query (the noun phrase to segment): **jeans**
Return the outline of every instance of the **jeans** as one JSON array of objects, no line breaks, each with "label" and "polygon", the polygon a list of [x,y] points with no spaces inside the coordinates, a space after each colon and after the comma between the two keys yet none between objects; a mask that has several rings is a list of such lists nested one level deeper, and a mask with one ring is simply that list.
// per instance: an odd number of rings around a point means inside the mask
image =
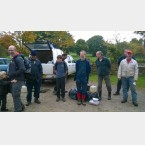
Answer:
[{"label": "jeans", "polygon": [[[117,86],[116,94],[117,92],[119,95],[121,88],[122,84],[122,80],[120,79],[118,79]],[[129,84],[127,87],[127,92],[129,89]]]},{"label": "jeans", "polygon": [[85,95],[86,97],[87,89],[87,85],[88,81],[87,83],[88,79],[86,78],[81,78],[76,80],[77,92],[83,94],[81,95]]},{"label": "jeans", "polygon": [[32,81],[26,81],[27,91],[27,99],[26,97],[27,101],[27,102],[31,102],[32,98],[32,90],[34,86],[34,95],[35,99],[38,99],[40,96],[40,92],[41,80],[34,80]]},{"label": "jeans", "polygon": [[56,78],[56,83],[57,93],[57,97],[60,98],[60,91],[61,93],[61,97],[64,98],[65,96],[65,77],[61,77],[63,78]]},{"label": "jeans", "polygon": [[137,102],[137,94],[135,85],[133,84],[134,80],[134,78],[132,77],[127,77],[129,78],[122,77],[122,81],[123,93],[123,99],[127,101],[128,97],[128,91],[127,90],[129,85],[131,92],[132,98],[132,102]]},{"label": "jeans", "polygon": [[22,110],[22,104],[23,106],[21,99],[21,88],[24,83],[23,81],[19,81],[17,82],[12,84],[12,94],[14,105],[15,112],[21,112]]},{"label": "jeans", "polygon": [[110,80],[110,76],[108,75],[106,76],[98,76],[98,92],[102,92],[102,84],[103,78],[105,81],[108,92],[111,92],[112,90]]}]

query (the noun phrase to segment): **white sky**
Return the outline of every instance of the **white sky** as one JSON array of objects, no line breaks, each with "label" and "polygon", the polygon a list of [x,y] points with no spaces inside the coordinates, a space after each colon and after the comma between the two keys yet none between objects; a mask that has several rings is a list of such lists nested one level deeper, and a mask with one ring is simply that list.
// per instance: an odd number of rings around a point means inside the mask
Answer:
[{"label": "white sky", "polygon": [[122,41],[126,41],[128,42],[133,38],[138,38],[136,39],[142,38],[138,35],[133,33],[135,31],[69,31],[71,35],[72,33],[73,37],[75,40],[76,42],[78,39],[82,39],[87,40],[93,36],[98,35],[104,36],[103,37],[106,42],[107,40],[113,42],[111,43],[115,43],[115,40],[114,42],[116,35],[118,39],[122,42]]}]

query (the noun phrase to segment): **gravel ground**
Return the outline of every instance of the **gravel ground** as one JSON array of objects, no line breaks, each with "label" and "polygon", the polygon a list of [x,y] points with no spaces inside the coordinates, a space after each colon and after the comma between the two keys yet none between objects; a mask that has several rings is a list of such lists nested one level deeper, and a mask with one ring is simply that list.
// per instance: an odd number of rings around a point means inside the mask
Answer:
[{"label": "gravel ground", "polygon": [[[88,103],[87,104],[86,106],[79,105],[78,106],[76,101],[69,98],[67,92],[66,95],[66,102],[61,102],[63,101],[57,102],[56,101],[56,97],[57,96],[53,95],[53,91],[54,83],[46,82],[42,84],[42,87],[43,93],[40,94],[40,98],[41,104],[37,104],[33,102],[32,103],[30,106],[26,106],[25,108],[25,112],[144,112],[145,110],[145,89],[143,90],[137,90],[138,94],[138,100],[139,106],[137,107],[133,106],[132,102],[131,101],[131,95],[129,90],[129,95],[128,102],[124,104],[121,103],[122,97],[122,93],[118,96],[113,96],[112,94],[112,100],[107,100],[107,91],[105,85],[103,85],[103,95],[102,100],[98,106],[95,106]],[[69,77],[66,84],[66,89],[68,92],[71,88],[75,87],[75,83],[72,78],[73,77]],[[8,96],[7,106],[10,112],[13,112],[14,110],[13,105],[13,101],[10,93]],[[22,100],[25,105],[26,102],[26,95],[24,92],[22,95]],[[112,93],[115,92],[116,86],[112,86],[113,91],[112,92]]]}]

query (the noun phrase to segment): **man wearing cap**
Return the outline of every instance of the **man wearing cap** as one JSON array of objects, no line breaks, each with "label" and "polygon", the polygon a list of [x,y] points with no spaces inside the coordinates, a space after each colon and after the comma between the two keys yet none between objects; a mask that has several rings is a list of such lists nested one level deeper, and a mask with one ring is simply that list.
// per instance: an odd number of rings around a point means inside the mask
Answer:
[{"label": "man wearing cap", "polygon": [[132,98],[132,102],[134,106],[138,106],[137,99],[137,94],[135,84],[136,86],[136,82],[138,78],[138,64],[136,60],[132,59],[132,54],[133,54],[131,50],[127,50],[127,55],[126,59],[122,60],[119,66],[118,73],[118,79],[121,79],[122,80],[123,94],[123,99],[121,103],[126,103],[128,98],[128,95],[127,88],[129,85],[131,92]]},{"label": "man wearing cap", "polygon": [[34,101],[35,103],[40,104],[41,102],[39,100],[40,94],[39,96],[40,92],[40,89],[42,77],[42,73],[43,74],[41,62],[37,59],[36,55],[36,51],[34,50],[32,50],[30,54],[30,58],[29,59],[31,67],[31,72],[29,78],[26,82],[27,88],[27,99],[26,97],[27,101],[26,106],[29,106],[31,104],[32,96],[32,90],[34,86],[34,99],[35,97]]}]

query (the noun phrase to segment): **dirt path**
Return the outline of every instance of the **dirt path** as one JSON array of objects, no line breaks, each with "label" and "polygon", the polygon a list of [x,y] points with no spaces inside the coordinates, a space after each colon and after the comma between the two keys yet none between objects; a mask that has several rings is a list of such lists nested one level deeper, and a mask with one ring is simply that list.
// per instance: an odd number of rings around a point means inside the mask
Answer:
[{"label": "dirt path", "polygon": [[[53,91],[54,83],[45,82],[42,86],[42,89],[47,92],[43,93],[41,93],[41,99],[40,97],[41,104],[32,103],[29,107],[26,106],[25,112],[144,112],[145,110],[145,89],[143,90],[137,90],[138,94],[138,100],[139,106],[137,107],[135,107],[132,105],[130,92],[129,93],[129,98],[127,103],[123,104],[121,103],[122,97],[122,93],[118,96],[113,96],[112,94],[112,100],[107,100],[107,92],[104,84],[103,87],[103,96],[102,100],[98,106],[90,105],[88,102],[86,106],[78,105],[77,106],[77,102],[67,97],[67,93],[66,96],[66,102],[61,102],[63,101],[57,102],[55,101],[57,96],[53,95]],[[75,87],[75,83],[71,77],[70,77],[67,82],[66,85],[66,89],[67,91],[74,87]],[[8,99],[7,106],[9,108],[10,112],[13,112],[13,101],[11,95],[8,95]],[[26,94],[22,94],[22,100],[25,104],[26,102]],[[113,90],[112,92],[114,92],[116,88],[115,86],[112,86]]]}]

